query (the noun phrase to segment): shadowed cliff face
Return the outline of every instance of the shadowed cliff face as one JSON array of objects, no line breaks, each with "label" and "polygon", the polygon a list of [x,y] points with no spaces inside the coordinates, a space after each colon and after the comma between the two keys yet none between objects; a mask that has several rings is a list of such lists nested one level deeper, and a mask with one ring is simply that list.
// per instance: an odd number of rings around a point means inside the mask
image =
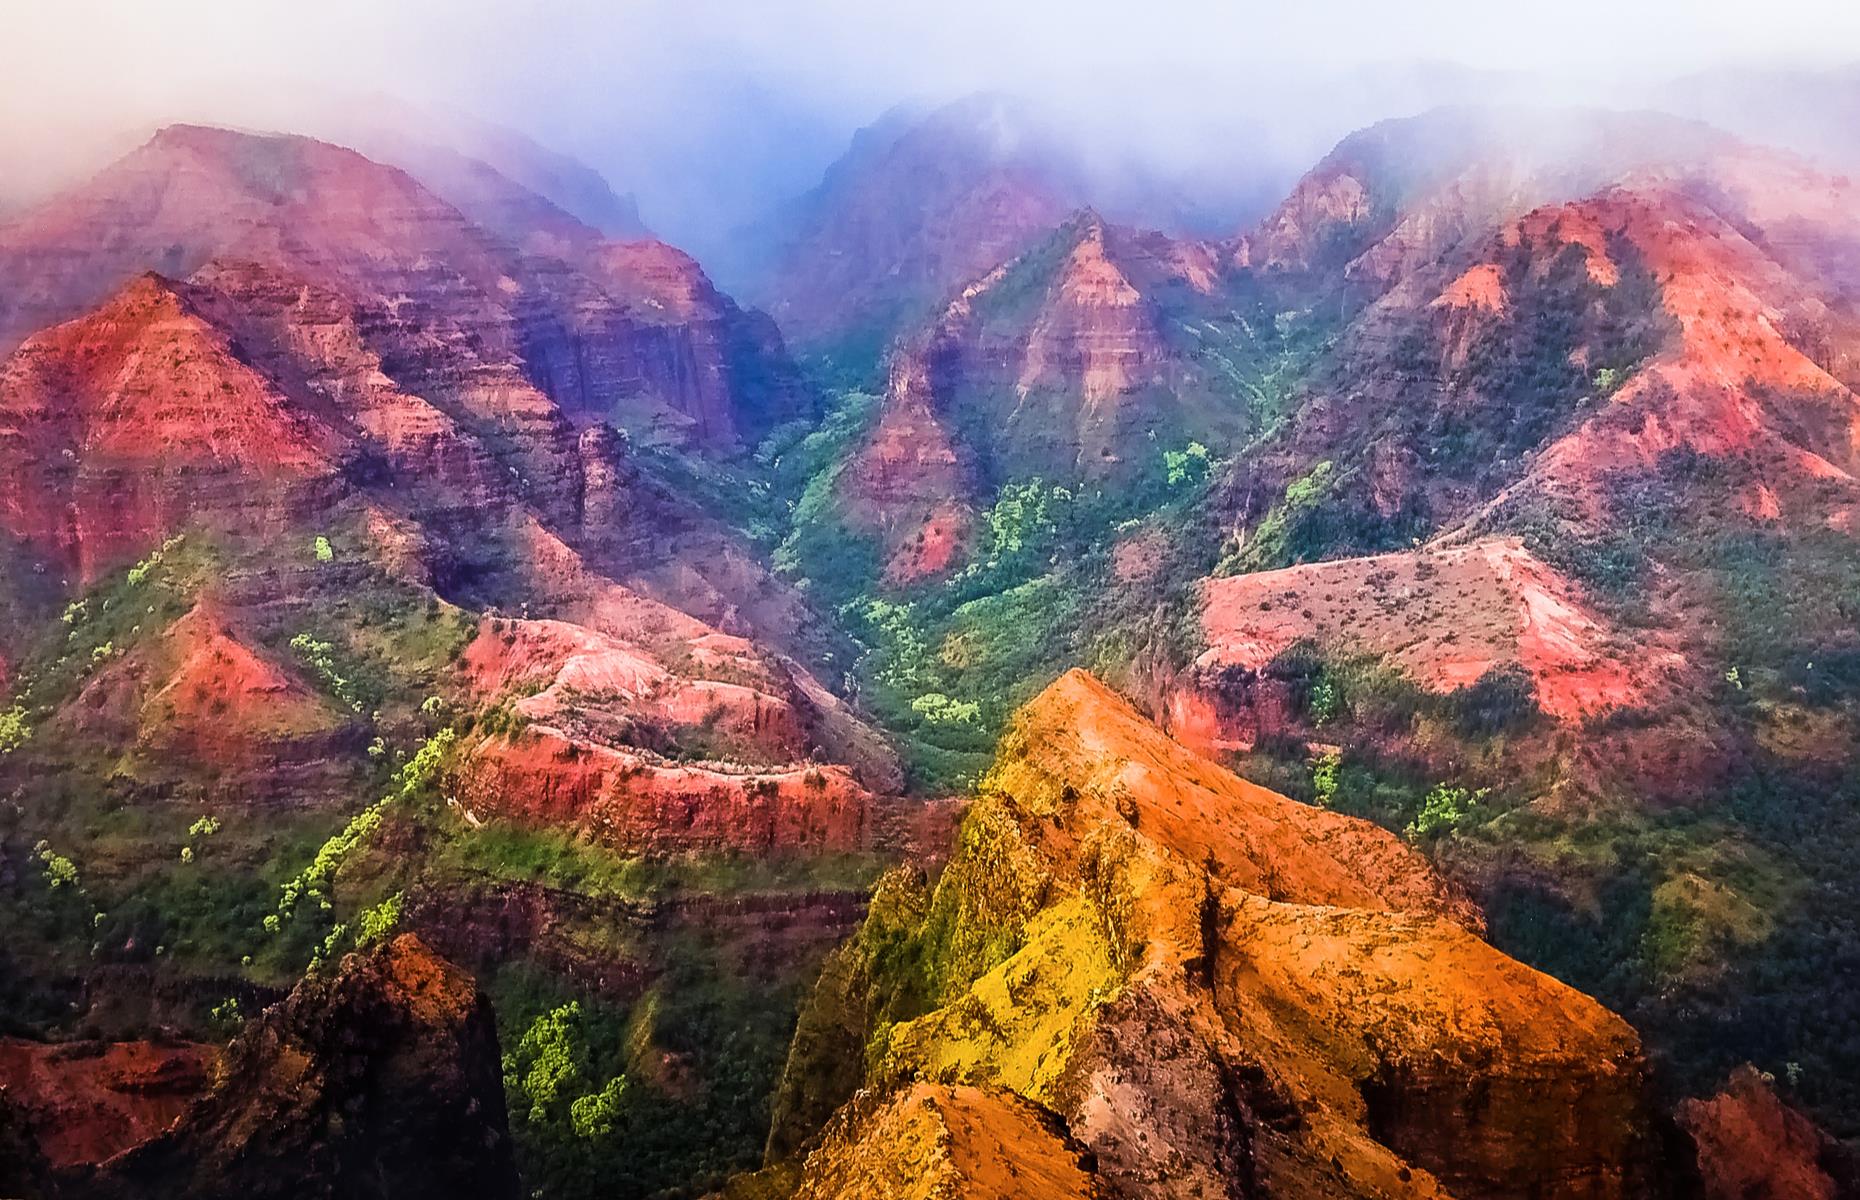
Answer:
[{"label": "shadowed cliff face", "polygon": [[166,1133],[68,1182],[73,1192],[120,1197],[413,1196],[516,1196],[518,1189],[506,1122],[497,1040],[489,1007],[469,977],[436,956],[415,936],[405,936],[345,958],[327,978],[311,978],[249,1025],[227,1050],[212,1088]]},{"label": "shadowed cliff face", "polygon": [[[866,1046],[867,1085],[883,1088],[920,1080],[1004,1087],[1057,1113],[1068,1135],[1091,1152],[1096,1184],[1115,1194],[1506,1197],[1535,1195],[1542,1179],[1558,1179],[1569,1196],[1648,1196],[1656,1170],[1639,1043],[1626,1024],[1584,996],[1499,954],[1478,938],[1479,915],[1404,844],[1371,825],[1305,807],[1243,782],[1167,739],[1094,679],[1075,671],[1044,692],[1013,722],[947,869],[930,895],[881,897],[864,933],[829,967],[791,1058],[770,1149],[778,1158],[805,1144],[807,1115],[822,1111],[821,1087],[848,1087],[829,1062],[807,1061],[833,1023]],[[857,1154],[877,1154],[884,1115],[857,1101],[805,1161],[803,1190],[841,1176]],[[863,1142],[845,1130],[876,1121]],[[922,1102],[907,1091],[890,1113]]]}]

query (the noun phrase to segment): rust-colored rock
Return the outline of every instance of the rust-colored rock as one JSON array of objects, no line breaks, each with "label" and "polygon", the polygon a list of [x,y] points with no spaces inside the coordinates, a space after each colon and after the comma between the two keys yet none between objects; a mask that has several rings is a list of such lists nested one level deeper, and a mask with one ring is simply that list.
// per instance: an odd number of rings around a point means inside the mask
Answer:
[{"label": "rust-colored rock", "polygon": [[1748,1065],[1733,1073],[1724,1091],[1708,1099],[1687,1100],[1680,1105],[1678,1119],[1695,1146],[1704,1200],[1840,1200],[1860,1194],[1860,1164],[1812,1121],[1777,1096],[1770,1080]]},{"label": "rust-colored rock", "polygon": [[1447,693],[1473,684],[1492,671],[1518,667],[1531,680],[1539,708],[1559,720],[1574,721],[1615,708],[1636,707],[1673,691],[1684,662],[1678,653],[1638,630],[1633,643],[1585,604],[1575,587],[1513,539],[1493,538],[1466,545],[1434,546],[1411,552],[1322,562],[1208,580],[1202,585],[1203,625],[1209,645],[1195,664],[1202,672],[1259,671],[1292,645],[1307,640],[1336,653],[1374,655],[1426,688]]},{"label": "rust-colored rock", "polygon": [[168,1131],[72,1183],[93,1195],[128,1198],[183,1196],[204,1198],[517,1196],[518,1184],[507,1131],[498,1046],[490,1008],[468,975],[435,956],[415,935],[402,935],[374,949],[349,955],[326,977],[312,977],[253,1022],[229,1047],[211,1090]]},{"label": "rust-colored rock", "polygon": [[1077,1146],[1069,1142],[1055,1119],[1015,1094],[997,1089],[919,1083],[890,1098],[863,1097],[838,1116],[807,1164],[795,1200],[930,1200],[934,1197],[961,1197],[965,1200],[1089,1200],[1106,1194],[1097,1188]]},{"label": "rust-colored rock", "polygon": [[[1479,917],[1418,855],[1384,831],[1255,789],[1163,736],[1100,683],[1073,671],[1017,716],[934,892],[909,887],[874,907],[871,927],[831,964],[802,1030],[819,1046],[825,1021],[867,1044],[868,1085],[1004,1087],[1057,1113],[1068,1135],[1092,1154],[1099,1183],[1119,1195],[1206,1197],[1520,1197],[1645,1198],[1659,1185],[1639,1041],[1625,1023],[1590,999],[1496,951],[1478,937]],[[818,1111],[806,1089],[834,1083],[791,1058],[779,1113]],[[812,1151],[826,1169],[843,1156],[831,1133]],[[797,1145],[796,1129],[779,1125],[772,1153]],[[888,974],[887,961],[916,963],[909,975]]]},{"label": "rust-colored rock", "polygon": [[102,1162],[167,1130],[207,1087],[218,1048],[187,1042],[98,1042],[40,1043],[13,1038],[0,1040],[0,1087],[20,1112],[46,1162],[55,1170]]}]

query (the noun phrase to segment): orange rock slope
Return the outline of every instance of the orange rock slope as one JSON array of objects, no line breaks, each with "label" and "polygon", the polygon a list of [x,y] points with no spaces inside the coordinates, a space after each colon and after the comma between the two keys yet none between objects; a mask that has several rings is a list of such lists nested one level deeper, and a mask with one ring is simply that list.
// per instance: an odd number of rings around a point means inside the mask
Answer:
[{"label": "orange rock slope", "polygon": [[1087,1200],[1101,1195],[1075,1146],[1069,1145],[1051,1117],[1019,1097],[1001,1090],[919,1083],[882,1102],[875,1096],[840,1115],[809,1162],[795,1200],[931,1200],[935,1197],[959,1196],[967,1200]]},{"label": "orange rock slope", "polygon": [[[828,971],[802,1026],[816,1042],[829,1015],[866,1047],[869,1086],[1003,1087],[1050,1110],[1090,1156],[1096,1183],[1113,1194],[1221,1197],[1541,1197],[1644,1197],[1656,1171],[1639,1044],[1631,1029],[1592,1000],[1500,954],[1479,938],[1479,914],[1396,837],[1365,823],[1312,809],[1247,784],[1168,739],[1096,680],[1073,671],[1016,717],[936,889],[916,902],[876,904],[869,928]],[[859,1100],[812,1153],[804,1171],[838,1179],[848,1133],[871,1107]],[[778,1113],[819,1111],[807,1082],[831,1079],[791,1059]],[[885,964],[918,963],[916,981]],[[773,1148],[796,1144],[779,1122]]]}]

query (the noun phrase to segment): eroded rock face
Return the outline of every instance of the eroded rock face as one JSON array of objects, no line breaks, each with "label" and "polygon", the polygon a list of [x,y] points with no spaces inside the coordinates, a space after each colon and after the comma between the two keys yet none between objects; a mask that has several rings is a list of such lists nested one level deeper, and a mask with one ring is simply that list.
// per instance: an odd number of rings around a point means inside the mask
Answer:
[{"label": "eroded rock face", "polygon": [[344,148],[309,139],[179,125],[168,128],[85,184],[0,227],[0,277],[8,284],[0,308],[0,347],[9,350],[34,330],[75,318],[142,271],[184,278],[213,262],[252,262],[365,307],[378,304],[428,334],[428,353],[448,343],[470,358],[520,368],[519,380],[568,410],[664,429],[687,445],[739,451],[774,424],[811,411],[811,403],[767,318],[745,313],[715,290],[690,258],[656,242],[614,244],[482,163],[446,173],[470,208],[500,228],[490,233],[407,174]]},{"label": "eroded rock face", "polygon": [[468,976],[436,956],[413,934],[346,957],[330,976],[303,981],[287,999],[255,1019],[228,1049],[212,1089],[167,1132],[67,1185],[89,1194],[117,1197],[515,1197],[519,1191],[507,1130],[498,1045],[490,1008]]},{"label": "eroded rock face", "polygon": [[[1656,1168],[1639,1042],[1625,1023],[1585,996],[1500,954],[1479,938],[1480,916],[1413,851],[1385,831],[1251,787],[1163,736],[1101,684],[1077,671],[1052,686],[1017,716],[935,891],[897,881],[860,938],[831,963],[802,1030],[818,1045],[824,1018],[867,1045],[868,1085],[908,1087],[911,1080],[1008,1089],[1049,1109],[1093,1156],[1098,1183],[1119,1196],[1278,1197],[1527,1197],[1640,1198],[1654,1193]],[[791,1058],[771,1153],[806,1142],[793,1125],[836,1080]]]},{"label": "eroded rock face", "polygon": [[889,1098],[865,1095],[838,1116],[807,1164],[795,1200],[929,1200],[933,1197],[958,1196],[968,1200],[1089,1200],[1106,1194],[1096,1186],[1080,1152],[1050,1115],[1012,1093],[996,1089],[919,1083]]},{"label": "eroded rock face", "polygon": [[168,280],[145,274],[95,313],[37,335],[0,368],[0,523],[25,545],[65,564],[82,581],[134,560],[196,514],[209,513],[233,529],[254,532],[278,525],[289,512],[325,502],[338,492],[334,431],[291,405],[273,382],[238,359],[230,335],[210,322]]},{"label": "eroded rock face", "polygon": [[62,1169],[104,1161],[167,1130],[207,1087],[217,1048],[189,1042],[101,1042],[39,1043],[7,1038],[0,1041],[0,1083],[48,1167]]},{"label": "eroded rock face", "polygon": [[1679,1122],[1696,1146],[1697,1167],[1705,1200],[1840,1200],[1860,1194],[1860,1162],[1799,1111],[1782,1101],[1767,1078],[1748,1066],[1734,1072],[1724,1091],[1708,1099],[1684,1101],[1679,1107]]},{"label": "eroded rock face", "polygon": [[848,525],[880,538],[894,583],[942,575],[960,562],[974,514],[1002,483],[1033,477],[1112,488],[1155,471],[1164,452],[1199,438],[1222,444],[1246,427],[1247,414],[1226,391],[1218,355],[1233,309],[1218,302],[1221,266],[1211,246],[1118,228],[1087,209],[1075,214],[1020,254],[971,279],[926,328],[900,342],[891,354],[887,392],[876,422],[852,455],[838,489]]},{"label": "eroded rock face", "polygon": [[516,728],[496,730],[472,742],[460,772],[457,799],[475,819],[494,815],[574,828],[629,852],[728,848],[764,852],[858,849],[872,843],[875,790],[896,788],[898,765],[875,735],[797,666],[641,598],[611,594],[579,623],[488,618],[459,661],[465,685],[482,703],[504,700]]}]

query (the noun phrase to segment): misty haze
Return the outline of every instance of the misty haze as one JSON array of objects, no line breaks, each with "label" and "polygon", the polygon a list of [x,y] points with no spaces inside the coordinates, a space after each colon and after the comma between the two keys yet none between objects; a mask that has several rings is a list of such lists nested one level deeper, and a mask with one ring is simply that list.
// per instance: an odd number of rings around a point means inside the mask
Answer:
[{"label": "misty haze", "polygon": [[680,1200],[1860,1200],[1860,7],[1813,0],[1213,4],[334,0],[321,6],[85,0],[10,7],[0,131],[0,1198]]}]

